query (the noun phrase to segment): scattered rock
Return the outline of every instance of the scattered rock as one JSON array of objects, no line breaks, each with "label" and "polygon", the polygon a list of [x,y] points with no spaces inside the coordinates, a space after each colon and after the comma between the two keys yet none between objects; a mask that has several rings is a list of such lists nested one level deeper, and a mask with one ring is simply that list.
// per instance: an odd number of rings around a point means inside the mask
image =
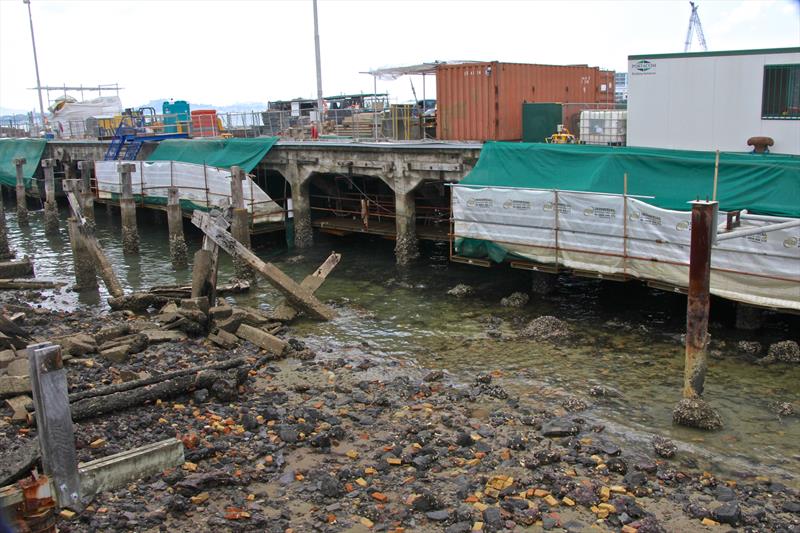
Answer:
[{"label": "scattered rock", "polygon": [[800,363],[800,346],[796,341],[790,340],[779,342],[770,345],[767,357],[773,358],[780,362],[791,363]]},{"label": "scattered rock", "polygon": [[562,437],[576,435],[580,430],[578,425],[566,418],[554,418],[545,422],[542,426],[541,432],[544,437]]},{"label": "scattered rock", "polygon": [[795,410],[793,404],[788,402],[775,402],[772,406],[773,412],[779,416],[789,417],[795,414]]},{"label": "scattered rock", "polygon": [[579,398],[575,397],[569,397],[564,400],[560,404],[569,412],[577,412],[585,410],[588,408],[588,404],[583,400]]},{"label": "scattered rock", "polygon": [[739,504],[733,500],[718,507],[712,511],[713,518],[718,522],[733,526],[737,526],[741,522],[742,516],[741,510]]},{"label": "scattered rock", "polygon": [[757,341],[750,341],[742,340],[737,343],[737,347],[740,352],[750,356],[756,356],[760,354],[762,350],[762,345]]},{"label": "scattered rock", "polygon": [[427,374],[423,379],[426,382],[434,382],[443,380],[444,375],[443,371],[439,370],[433,370]]},{"label": "scattered rock", "polygon": [[527,293],[519,292],[515,292],[510,295],[501,299],[501,305],[504,307],[520,308],[527,304],[530,298],[530,297]]},{"label": "scattered rock", "polygon": [[571,330],[568,324],[561,320],[553,316],[545,315],[532,320],[522,331],[520,335],[524,337],[542,341],[552,341],[566,339],[571,335]]},{"label": "scattered rock", "polygon": [[717,430],[722,428],[723,424],[720,416],[708,403],[699,398],[691,399],[683,398],[676,406],[673,411],[673,423],[684,426],[707,430]]},{"label": "scattered rock", "polygon": [[677,446],[670,440],[666,438],[659,436],[654,436],[652,440],[652,444],[655,452],[658,456],[665,458],[670,458],[674,457],[677,451]]},{"label": "scattered rock", "polygon": [[458,298],[462,298],[470,295],[473,293],[473,289],[471,286],[464,284],[459,284],[447,291],[447,294]]}]

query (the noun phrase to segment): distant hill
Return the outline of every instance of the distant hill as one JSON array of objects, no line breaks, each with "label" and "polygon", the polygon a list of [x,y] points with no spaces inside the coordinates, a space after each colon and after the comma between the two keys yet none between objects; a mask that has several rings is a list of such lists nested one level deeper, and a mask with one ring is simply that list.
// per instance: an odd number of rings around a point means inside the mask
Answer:
[{"label": "distant hill", "polygon": [[[266,110],[267,104],[263,102],[246,102],[233,104],[224,106],[202,103],[189,102],[190,109],[194,110],[205,109],[216,109],[219,113],[236,112],[262,111]],[[157,113],[161,113],[163,102],[168,101],[168,98],[155,99],[135,107],[151,107],[155,108]]]}]

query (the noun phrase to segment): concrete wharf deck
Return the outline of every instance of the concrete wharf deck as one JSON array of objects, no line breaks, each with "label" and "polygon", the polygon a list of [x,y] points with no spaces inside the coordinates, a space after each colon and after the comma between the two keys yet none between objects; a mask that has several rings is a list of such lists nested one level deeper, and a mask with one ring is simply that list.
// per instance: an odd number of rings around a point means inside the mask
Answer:
[{"label": "concrete wharf deck", "polygon": [[[260,169],[279,174],[287,182],[292,201],[291,214],[294,220],[294,241],[297,248],[309,247],[313,242],[313,226],[335,234],[360,233],[373,234],[396,239],[397,263],[406,263],[418,255],[417,239],[445,240],[449,238],[449,226],[442,223],[443,217],[436,223],[418,212],[417,206],[422,200],[418,193],[421,185],[435,183],[441,184],[458,182],[474,167],[483,146],[479,143],[433,142],[399,142],[289,141],[280,140],[267,154],[259,164]],[[336,178],[355,178],[363,180],[376,180],[385,185],[386,194],[381,202],[370,201],[366,206],[381,204],[381,216],[371,217],[368,207],[363,207],[364,212],[347,208],[335,210],[312,206],[311,182],[321,188],[335,186]],[[63,141],[49,141],[43,156],[71,164],[83,160],[103,160],[109,141]],[[139,157],[146,159],[155,147],[153,142],[143,147]],[[261,228],[254,228],[255,232],[282,230],[282,224]],[[449,199],[444,204],[449,214]],[[353,205],[354,198],[346,201]]]}]

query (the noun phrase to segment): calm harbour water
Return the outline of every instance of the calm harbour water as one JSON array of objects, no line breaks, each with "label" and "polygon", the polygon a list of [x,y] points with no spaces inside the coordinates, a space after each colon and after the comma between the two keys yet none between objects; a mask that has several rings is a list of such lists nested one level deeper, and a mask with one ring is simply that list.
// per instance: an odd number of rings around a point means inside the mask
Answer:
[{"label": "calm harbour water", "polygon": [[[684,351],[679,338],[685,322],[685,298],[632,283],[603,282],[561,276],[558,292],[546,297],[535,297],[522,309],[503,308],[498,301],[512,292],[529,290],[530,273],[499,267],[490,269],[449,263],[447,245],[425,244],[420,262],[404,271],[395,267],[391,241],[365,236],[336,238],[319,235],[315,247],[299,254],[287,250],[277,238],[256,239],[256,252],[298,280],[315,269],[333,249],[343,254],[342,261],[316,294],[339,305],[339,317],[328,323],[298,321],[292,331],[314,348],[330,348],[337,352],[363,352],[448,371],[466,379],[478,372],[502,370],[501,383],[533,408],[552,404],[552,399],[575,395],[593,404],[584,416],[604,422],[613,438],[644,451],[653,432],[672,438],[702,466],[711,464],[731,472],[751,472],[775,476],[796,487],[800,476],[800,417],[778,418],[770,408],[775,401],[788,401],[800,409],[800,366],[759,367],[732,356],[711,359],[705,396],[720,412],[727,426],[721,432],[707,433],[671,426],[671,409],[680,397]],[[122,255],[118,211],[109,216],[103,206],[96,206],[98,237],[126,289],[138,290],[155,286],[190,282],[191,270],[174,271],[170,265],[165,213],[148,211],[139,214],[141,253],[136,257]],[[72,281],[73,269],[63,209],[61,235],[44,236],[41,211],[30,211],[31,227],[19,230],[12,203],[5,203],[9,239],[18,256],[29,255],[34,259],[37,278]],[[798,339],[798,317],[771,316],[758,334],[734,331],[730,306],[715,301],[712,305],[711,337],[726,344],[721,352],[731,354],[738,339],[760,340],[765,345],[776,340]],[[554,315],[570,323],[581,335],[578,344],[553,344],[513,339],[514,332],[540,315]],[[81,305],[105,306],[105,291],[78,295],[68,290],[54,291],[48,305],[69,309]],[[244,304],[269,308],[279,300],[279,294],[263,280],[254,291],[229,298]],[[461,300],[445,294],[447,290],[460,282],[473,286],[475,294]],[[601,384],[619,395],[598,400],[589,396],[589,388]],[[221,253],[219,278],[222,283],[234,273],[230,258]],[[201,235],[186,223],[190,255],[200,247]],[[492,320],[501,337],[486,335]]]}]

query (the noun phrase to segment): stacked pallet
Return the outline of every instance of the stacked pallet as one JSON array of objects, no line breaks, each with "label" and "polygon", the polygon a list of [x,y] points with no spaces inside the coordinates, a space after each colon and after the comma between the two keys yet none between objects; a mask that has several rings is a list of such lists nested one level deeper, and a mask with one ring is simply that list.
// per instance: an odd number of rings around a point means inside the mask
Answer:
[{"label": "stacked pallet", "polygon": [[374,127],[376,118],[379,130],[382,122],[381,113],[364,112],[343,118],[342,123],[336,126],[336,134],[339,135],[357,138],[366,137],[364,138],[375,136]]}]

